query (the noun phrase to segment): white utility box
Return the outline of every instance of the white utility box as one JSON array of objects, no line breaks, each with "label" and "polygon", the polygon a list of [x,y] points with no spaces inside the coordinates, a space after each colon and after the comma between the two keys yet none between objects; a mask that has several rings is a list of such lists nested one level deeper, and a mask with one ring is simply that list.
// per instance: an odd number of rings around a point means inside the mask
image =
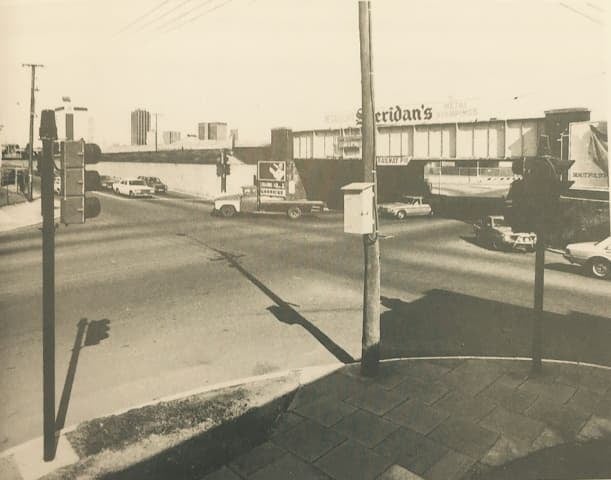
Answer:
[{"label": "white utility box", "polygon": [[373,210],[374,198],[374,183],[356,182],[347,185],[341,188],[344,194],[344,229],[345,233],[360,234],[370,234],[374,232],[374,214]]}]

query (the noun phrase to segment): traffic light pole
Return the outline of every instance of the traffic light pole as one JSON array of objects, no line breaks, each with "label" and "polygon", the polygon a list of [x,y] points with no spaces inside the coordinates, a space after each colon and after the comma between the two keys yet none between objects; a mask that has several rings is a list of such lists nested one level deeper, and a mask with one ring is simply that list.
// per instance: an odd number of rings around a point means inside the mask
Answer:
[{"label": "traffic light pole", "polygon": [[532,347],[532,366],[534,371],[540,371],[542,366],[542,346],[543,314],[544,290],[545,254],[545,235],[542,228],[540,231],[536,232],[537,236],[535,251],[535,267],[534,290],[533,330]]},{"label": "traffic light pole", "polygon": [[55,415],[55,288],[54,281],[55,252],[54,191],[54,176],[53,145],[56,135],[54,112],[50,110],[45,110],[42,115],[41,124],[41,137],[43,145],[42,159],[40,167],[41,175],[41,198],[43,222],[42,235],[42,252],[43,270],[42,274],[43,292],[43,425],[44,448],[43,455],[44,461],[51,461],[55,458],[56,440]]},{"label": "traffic light pole", "polygon": [[[365,262],[364,277],[364,295],[362,345],[361,373],[366,376],[372,376],[376,374],[379,366],[380,322],[380,252],[376,220],[375,230],[373,236],[363,234],[364,258]],[[375,190],[375,134],[372,61],[371,48],[371,7],[369,1],[359,1],[359,24],[362,100],[363,121],[362,126],[362,153],[365,182],[374,182]],[[377,207],[374,195],[374,209]]]}]

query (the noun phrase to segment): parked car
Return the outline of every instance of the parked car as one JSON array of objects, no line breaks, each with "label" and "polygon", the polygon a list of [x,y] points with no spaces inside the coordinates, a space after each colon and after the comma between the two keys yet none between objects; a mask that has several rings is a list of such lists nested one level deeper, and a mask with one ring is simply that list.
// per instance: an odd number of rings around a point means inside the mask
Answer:
[{"label": "parked car", "polygon": [[512,228],[506,223],[503,216],[486,216],[473,225],[476,241],[480,244],[488,246],[497,250],[508,249],[524,251],[530,251],[534,250],[536,241],[536,234],[531,232],[513,232]]},{"label": "parked car", "polygon": [[148,186],[152,188],[155,193],[167,193],[167,185],[162,182],[158,177],[144,176],[139,176],[138,179],[143,180]]},{"label": "parked car", "polygon": [[586,242],[570,244],[565,248],[564,258],[570,262],[582,266],[586,272],[597,278],[604,279],[610,277],[611,265],[611,236],[598,242]]},{"label": "parked car", "polygon": [[119,182],[120,178],[112,176],[106,175],[102,175],[101,174],[100,179],[101,188],[104,189],[108,190],[112,190],[114,184]]},{"label": "parked car", "polygon": [[413,216],[425,216],[432,215],[433,211],[431,207],[428,203],[425,203],[423,197],[419,196],[404,195],[401,201],[397,202],[380,204],[379,209],[380,214],[386,216],[390,216],[401,220]]},{"label": "parked car", "polygon": [[151,196],[153,192],[151,188],[147,186],[143,180],[138,179],[134,179],[126,178],[128,179],[123,179],[113,185],[113,189],[115,193],[125,195],[132,197],[147,197]]}]

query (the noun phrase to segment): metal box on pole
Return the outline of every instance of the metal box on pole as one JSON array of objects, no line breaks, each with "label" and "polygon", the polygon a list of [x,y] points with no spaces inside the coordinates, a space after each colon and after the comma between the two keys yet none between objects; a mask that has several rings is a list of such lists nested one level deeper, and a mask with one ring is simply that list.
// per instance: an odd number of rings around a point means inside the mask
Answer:
[{"label": "metal box on pole", "polygon": [[344,194],[344,232],[354,234],[370,234],[374,232],[374,184],[366,182],[356,182],[347,185],[341,188]]}]

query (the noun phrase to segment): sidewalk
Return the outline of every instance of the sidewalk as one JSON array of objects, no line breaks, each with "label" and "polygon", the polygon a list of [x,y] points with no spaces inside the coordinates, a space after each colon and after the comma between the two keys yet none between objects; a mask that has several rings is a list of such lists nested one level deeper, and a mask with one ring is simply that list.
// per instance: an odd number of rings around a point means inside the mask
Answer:
[{"label": "sidewalk", "polygon": [[[10,231],[19,228],[40,224],[42,223],[41,208],[41,203],[40,198],[36,198],[31,202],[24,202],[12,205],[7,205],[0,208],[0,232]],[[55,217],[59,219],[59,202],[56,198],[55,203]]]},{"label": "sidewalk", "polygon": [[[571,442],[583,443],[594,439],[611,438],[611,371],[587,366],[545,362],[542,375],[530,376],[530,362],[516,360],[443,359],[439,360],[408,360],[384,362],[379,377],[373,380],[364,380],[358,373],[358,365],[349,366],[300,390],[268,441],[207,476],[205,480],[363,479],[398,480],[444,480],[494,477],[495,468],[543,449]],[[521,472],[515,478],[528,478]]]},{"label": "sidewalk", "polygon": [[358,364],[331,366],[265,375],[194,396],[193,392],[157,403],[81,424],[64,432],[59,441],[57,466],[40,462],[41,442],[26,452],[20,446],[0,457],[0,478],[14,480],[76,478],[122,479],[265,480],[309,479],[358,480],[459,480],[561,478],[611,478],[611,368],[564,362],[544,361],[542,372],[534,375],[528,359],[445,357],[383,361],[377,378],[361,378]]}]

